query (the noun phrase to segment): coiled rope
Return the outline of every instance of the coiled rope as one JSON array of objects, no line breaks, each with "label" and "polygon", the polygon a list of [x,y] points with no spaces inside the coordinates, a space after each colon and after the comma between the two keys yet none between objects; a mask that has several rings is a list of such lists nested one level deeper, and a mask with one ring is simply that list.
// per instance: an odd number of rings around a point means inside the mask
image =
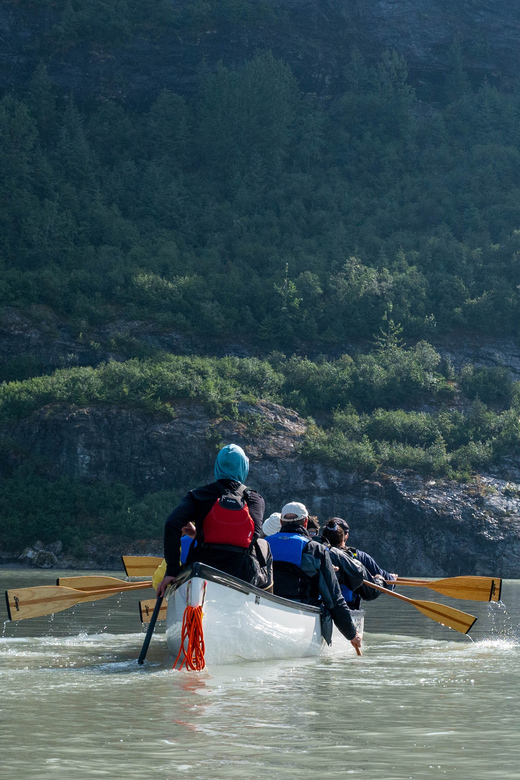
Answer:
[{"label": "coiled rope", "polygon": [[180,659],[179,671],[185,666],[186,670],[193,671],[202,671],[205,667],[205,649],[202,620],[203,618],[202,606],[186,606],[183,616],[181,635],[181,642],[178,654],[173,665],[174,670]]}]

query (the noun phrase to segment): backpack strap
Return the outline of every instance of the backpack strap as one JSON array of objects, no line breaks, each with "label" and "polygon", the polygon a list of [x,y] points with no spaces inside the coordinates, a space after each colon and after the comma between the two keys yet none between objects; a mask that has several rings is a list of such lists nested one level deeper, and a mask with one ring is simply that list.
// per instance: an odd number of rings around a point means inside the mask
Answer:
[{"label": "backpack strap", "polygon": [[227,493],[233,493],[240,497],[244,497],[245,500],[247,500],[247,496],[252,490],[245,485],[241,484],[236,490],[234,490],[221,485],[222,495],[224,495]]}]

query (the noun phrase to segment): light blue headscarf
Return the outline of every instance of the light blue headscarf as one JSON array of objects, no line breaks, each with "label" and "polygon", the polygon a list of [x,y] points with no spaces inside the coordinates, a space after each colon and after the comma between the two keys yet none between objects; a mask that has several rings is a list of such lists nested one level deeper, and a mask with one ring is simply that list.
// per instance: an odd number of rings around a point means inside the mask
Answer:
[{"label": "light blue headscarf", "polygon": [[216,458],[214,472],[215,476],[215,480],[224,479],[232,479],[244,484],[249,471],[249,460],[242,448],[234,444],[229,444],[221,449]]}]

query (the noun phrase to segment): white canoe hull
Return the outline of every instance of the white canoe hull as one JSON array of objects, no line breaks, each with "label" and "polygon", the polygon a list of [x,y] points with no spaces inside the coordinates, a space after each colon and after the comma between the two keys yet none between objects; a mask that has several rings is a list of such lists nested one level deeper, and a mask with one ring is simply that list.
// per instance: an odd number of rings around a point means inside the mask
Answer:
[{"label": "white canoe hull", "polygon": [[[355,655],[353,646],[334,628],[331,647],[322,639],[320,613],[317,607],[301,604],[273,595],[203,564],[195,564],[185,572],[167,595],[168,602],[166,636],[170,652],[176,657],[180,646],[183,616],[186,606],[202,606],[203,617],[202,621],[205,647],[205,660],[207,665],[219,665],[252,661],[262,661],[274,659],[290,659],[337,652]],[[363,612],[352,612],[354,622],[361,635],[363,631]]]}]

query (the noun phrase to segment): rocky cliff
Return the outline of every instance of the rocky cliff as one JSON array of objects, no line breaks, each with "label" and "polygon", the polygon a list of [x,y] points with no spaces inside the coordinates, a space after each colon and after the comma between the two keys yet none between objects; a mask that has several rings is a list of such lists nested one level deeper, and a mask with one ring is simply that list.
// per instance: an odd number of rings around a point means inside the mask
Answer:
[{"label": "rocky cliff", "polygon": [[[98,327],[90,327],[79,334],[76,325],[72,326],[56,315],[49,307],[33,306],[25,311],[8,307],[0,312],[0,372],[8,373],[4,376],[0,373],[0,380],[24,378],[23,363],[34,373],[52,371],[56,369],[77,366],[95,366],[103,361],[145,357],[161,351],[180,355],[200,354],[217,356],[232,355],[238,357],[263,356],[263,351],[247,342],[189,335],[170,329],[162,329],[152,322],[130,321],[122,318]],[[515,381],[520,380],[520,345],[514,337],[490,337],[459,332],[438,340],[432,339],[431,343],[443,358],[448,358],[458,372],[466,363],[489,367],[505,366]],[[368,345],[360,343],[344,343],[334,347],[328,356],[332,359],[364,349]],[[302,352],[312,358],[314,351],[324,355],[324,344],[317,347],[302,345]]]},{"label": "rocky cliff", "polygon": [[[351,543],[366,550],[390,570],[408,574],[438,576],[468,573],[517,577],[520,564],[520,461],[505,462],[495,473],[482,475],[471,484],[425,479],[412,474],[392,472],[367,478],[306,461],[297,453],[305,431],[305,424],[295,413],[271,403],[239,405],[239,413],[248,423],[211,418],[198,403],[176,403],[174,419],[165,421],[127,409],[110,407],[75,408],[57,405],[45,408],[21,422],[3,428],[13,443],[13,458],[23,459],[25,452],[47,464],[49,475],[62,474],[88,481],[115,480],[129,484],[141,493],[176,488],[183,490],[211,480],[216,444],[234,441],[245,447],[251,459],[250,483],[265,496],[268,512],[275,511],[288,499],[302,500],[322,521],[333,515],[347,516],[351,524]],[[121,550],[112,542],[89,546],[89,556],[101,566],[117,565]],[[157,553],[161,542],[140,543],[123,552]],[[251,423],[257,417],[260,423],[257,433]]]},{"label": "rocky cliff", "polygon": [[190,92],[195,84],[197,70],[202,62],[236,65],[267,49],[290,64],[305,90],[328,96],[342,86],[342,71],[355,45],[369,61],[377,57],[387,48],[395,49],[404,55],[409,65],[413,81],[428,94],[449,67],[450,48],[456,40],[463,53],[467,69],[478,77],[516,79],[519,61],[520,6],[506,0],[315,0],[272,0],[273,13],[261,19],[234,21],[232,17],[184,27],[176,26],[130,32],[115,44],[84,39],[53,47],[53,30],[63,23],[54,4],[19,3],[14,0],[3,0],[0,4],[0,89],[18,86],[27,82],[39,61],[44,60],[55,83],[78,100],[99,96],[146,103],[164,87],[180,93]]}]

